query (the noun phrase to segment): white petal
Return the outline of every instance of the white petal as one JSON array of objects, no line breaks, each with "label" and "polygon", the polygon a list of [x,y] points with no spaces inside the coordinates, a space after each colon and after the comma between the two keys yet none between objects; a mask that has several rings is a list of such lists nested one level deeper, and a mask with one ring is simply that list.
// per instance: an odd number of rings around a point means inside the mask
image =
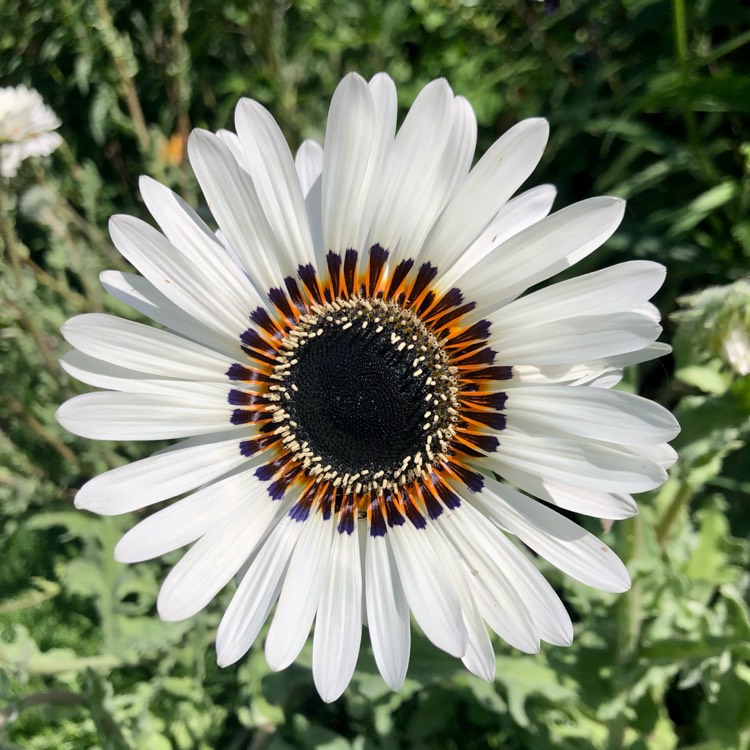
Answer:
[{"label": "white petal", "polygon": [[305,643],[314,619],[325,583],[330,574],[329,565],[332,544],[333,522],[324,520],[319,512],[312,511],[307,520],[298,522],[305,527],[292,555],[276,610],[265,644],[266,659],[270,668],[275,671],[286,668],[296,659]]},{"label": "white petal", "polygon": [[[452,566],[449,571],[460,600],[463,621],[467,631],[467,649],[462,661],[469,671],[482,679],[490,682],[494,679],[496,664],[495,654],[483,619],[480,614],[470,583],[470,577],[475,573],[466,567]],[[430,525],[433,532],[433,543],[441,548],[441,555],[447,559],[457,556],[453,540],[444,535],[440,522]],[[538,651],[538,640],[535,646]]]},{"label": "white petal", "polygon": [[536,653],[539,649],[539,631],[528,610],[520,592],[513,586],[502,566],[498,564],[498,555],[502,550],[496,542],[488,542],[482,529],[475,523],[471,525],[471,518],[463,511],[463,505],[453,513],[444,514],[434,524],[449,540],[468,574],[468,581],[482,616],[497,634],[514,647],[527,653]]},{"label": "white petal", "polygon": [[389,148],[393,140],[396,128],[398,104],[396,87],[390,76],[384,73],[378,73],[367,83],[372,96],[376,118],[379,122],[379,129],[387,136],[383,138],[382,145],[383,150]]},{"label": "white petal", "polygon": [[462,657],[462,662],[470,672],[481,679],[491,683],[494,679],[496,668],[496,659],[494,651],[485,623],[480,614],[473,595],[468,589],[468,582],[466,574],[462,575],[464,586],[458,590],[462,601],[462,609],[464,622],[467,629],[468,636],[466,656]]},{"label": "white petal", "polygon": [[232,410],[227,401],[228,387],[222,383],[194,383],[178,381],[151,381],[150,393],[122,393],[100,392],[83,394],[67,401],[57,411],[56,418],[65,429],[83,437],[105,440],[127,440],[134,439],[153,440],[186,437],[220,431],[230,427]]},{"label": "white petal", "polygon": [[674,448],[666,443],[655,445],[645,445],[640,443],[635,445],[629,445],[621,444],[617,447],[623,451],[655,463],[665,470],[669,468],[676,462],[678,455]]},{"label": "white petal", "polygon": [[638,509],[632,497],[624,493],[608,493],[596,489],[584,488],[554,480],[525,471],[498,460],[492,462],[492,468],[506,480],[525,492],[562,508],[593,517],[615,520],[620,520],[637,515]]},{"label": "white petal", "polygon": [[573,578],[593,587],[606,591],[615,592],[626,591],[630,586],[630,581],[626,568],[615,554],[599,539],[567,519],[540,503],[500,483],[487,479],[485,489],[475,495],[475,504],[497,524],[517,536],[532,549]]},{"label": "white petal", "polygon": [[85,384],[104,389],[135,393],[149,393],[157,378],[96,359],[76,350],[71,350],[60,358],[59,363],[64,371]]},{"label": "white petal", "polygon": [[491,346],[498,351],[505,362],[521,365],[543,366],[565,364],[612,357],[645,348],[661,334],[661,326],[642,315],[627,312],[604,316],[583,316],[544,323],[531,328],[525,328],[496,325],[491,330]]},{"label": "white petal", "polygon": [[514,544],[492,523],[469,502],[464,502],[459,511],[461,521],[465,523],[469,539],[474,539],[474,547],[481,547],[508,580],[513,588],[522,598],[523,607],[531,617],[535,629],[543,640],[553,644],[566,646],[571,644],[573,637],[573,626],[569,615],[556,593],[536,568]]},{"label": "white petal", "polygon": [[504,409],[510,424],[529,435],[548,435],[556,433],[563,436],[578,436],[611,443],[656,444],[673,439],[679,432],[679,425],[670,412],[654,402],[629,393],[598,388],[576,387],[552,385],[510,389],[507,393],[507,399]]},{"label": "white petal", "polygon": [[619,369],[615,370],[609,371],[598,375],[585,384],[590,387],[597,388],[613,388],[619,383],[620,383],[624,375],[623,370]]},{"label": "white petal", "polygon": [[141,193],[148,209],[168,239],[189,261],[203,278],[210,281],[210,290],[222,300],[225,305],[247,313],[263,303],[247,279],[217,240],[215,235],[186,202],[172,191],[151,178],[142,177],[139,182]]},{"label": "white petal", "polygon": [[243,456],[240,449],[241,441],[235,438],[196,445],[196,439],[188,440],[174,446],[172,451],[157,454],[108,471],[88,481],[78,492],[75,499],[75,507],[89,510],[103,515],[115,515],[139,509],[189,491],[218,478],[250,460]]},{"label": "white petal", "polygon": [[360,565],[359,536],[356,529],[351,534],[335,532],[329,574],[317,614],[313,646],[313,676],[316,687],[322,699],[327,702],[335,700],[341,695],[350,681],[355,669],[360,647],[362,628],[362,573]]},{"label": "white petal", "polygon": [[313,184],[306,196],[305,203],[314,251],[316,259],[316,266],[318,269],[326,267],[326,250],[323,240],[322,213],[321,203],[322,197],[322,174]]},{"label": "white petal", "polygon": [[371,191],[376,185],[384,148],[383,144],[390,137],[381,128],[375,116],[375,107],[372,94],[363,78],[355,74],[349,74],[341,82],[334,93],[330,106],[325,136],[322,181],[321,203],[324,250],[341,253],[350,248],[363,250],[372,213]]},{"label": "white petal", "polygon": [[153,285],[176,305],[205,326],[218,331],[231,338],[239,336],[247,327],[247,315],[252,308],[249,303],[245,309],[235,309],[224,305],[220,287],[214,287],[206,275],[168,242],[162,234],[144,222],[134,217],[119,215],[111,218],[109,226],[112,239],[117,248]]},{"label": "white petal", "polygon": [[552,285],[517,300],[488,316],[489,321],[509,328],[531,326],[544,322],[585,315],[602,315],[634,310],[655,294],[662,284],[667,270],[660,264],[647,261],[630,261]]},{"label": "white petal", "polygon": [[406,524],[389,528],[387,536],[392,549],[405,594],[414,617],[428,639],[441,649],[454,656],[461,657],[465,656],[468,634],[461,613],[460,601],[451,581],[445,574],[444,567],[454,563],[450,560],[444,560],[438,557],[423,529],[419,530]]},{"label": "white petal", "polygon": [[307,197],[311,187],[320,176],[323,168],[323,148],[316,142],[310,139],[306,139],[300,146],[295,157],[295,166],[303,195]]},{"label": "white petal", "polygon": [[[170,571],[160,590],[157,601],[157,608],[161,618],[170,621],[182,620],[192,616],[204,608],[223,587],[229,582],[263,537],[271,519],[277,509],[271,499],[267,497],[267,507],[261,512],[254,506],[252,495],[247,504],[240,504],[228,513],[195,544]],[[266,488],[263,483],[257,482],[253,494],[266,494]]]},{"label": "white petal", "polygon": [[502,467],[495,460],[534,474],[565,483],[590,489],[626,493],[647,491],[661,485],[666,479],[666,472],[653,462],[596,442],[569,440],[553,437],[530,437],[506,427],[501,436],[501,442],[497,452],[482,459],[482,463],[494,467],[501,473]]},{"label": "white petal", "polygon": [[[446,207],[458,187],[466,180],[476,148],[477,124],[474,112],[467,100],[462,97],[455,97],[452,103],[453,119],[451,131],[442,154],[436,153],[432,159],[435,176],[426,177],[426,184],[430,184],[430,197],[429,208],[421,212],[420,217],[422,226],[419,231],[408,235],[399,254],[400,257],[415,255],[417,263],[430,262],[434,264],[439,256],[433,256],[423,243],[434,225],[433,217],[437,219],[439,211]],[[445,263],[441,257],[440,264]]]},{"label": "white petal", "polygon": [[[250,168],[246,154],[242,146],[240,139],[236,133],[227,129],[220,129],[216,131],[216,135],[228,148],[237,163],[243,170],[249,174]],[[221,243],[225,244],[223,239]]]},{"label": "white petal", "polygon": [[219,665],[223,667],[232,664],[242,657],[254,642],[279,593],[288,562],[304,525],[287,517],[278,523],[261,547],[245,574],[220,623],[216,637],[217,659]]},{"label": "white petal", "polygon": [[221,522],[223,518],[234,513],[242,506],[252,506],[252,511],[259,517],[265,513],[270,519],[266,506],[273,510],[273,502],[265,490],[265,485],[254,476],[254,470],[244,470],[209,485],[155,513],[139,523],[122,537],[115,549],[115,559],[120,562],[133,563],[151,559],[180,548],[195,541]]},{"label": "white petal", "polygon": [[597,197],[574,204],[552,214],[510,238],[488,255],[484,262],[477,264],[462,277],[459,284],[466,298],[478,302],[478,312],[495,309],[494,303],[518,295],[532,285],[544,280],[560,270],[556,265],[575,251],[580,257],[584,257],[604,243],[613,233],[622,219],[626,202],[610,197]]},{"label": "white petal", "polygon": [[455,158],[460,158],[461,149],[451,142],[468,134],[465,127],[454,128],[455,118],[463,116],[464,108],[456,106],[450,87],[443,78],[429,83],[418,95],[396,137],[385,164],[381,180],[382,194],[371,225],[366,246],[378,243],[391,252],[390,262],[396,263],[403,258],[415,255],[415,249],[420,248],[438,213],[442,208],[454,181]]},{"label": "white petal", "polygon": [[304,197],[289,148],[279,127],[269,112],[257,102],[250,99],[240,99],[235,112],[235,125],[247,159],[249,172],[262,207],[274,234],[295,265],[306,265],[314,262],[313,248],[304,205]]},{"label": "white petal", "polygon": [[508,389],[519,386],[543,384],[557,384],[578,385],[590,383],[599,377],[616,369],[643,362],[663,356],[672,351],[670,346],[660,342],[654,342],[640,350],[597,360],[572,364],[560,365],[551,365],[539,367],[527,365],[514,365],[511,379],[503,383],[503,388]]},{"label": "white petal", "polygon": [[439,258],[443,267],[450,267],[478,237],[505,203],[531,174],[539,162],[548,138],[549,128],[547,121],[540,118],[531,118],[518,123],[497,140],[476,165],[440,217],[427,240],[424,251],[426,257]]},{"label": "white petal", "polygon": [[553,185],[542,185],[525,192],[505,204],[471,245],[449,266],[444,259],[440,260],[440,274],[434,284],[441,290],[446,291],[453,286],[460,277],[482,260],[496,247],[549,214],[557,192]]},{"label": "white petal", "polygon": [[374,655],[378,668],[386,683],[391,689],[397,691],[401,689],[407,671],[410,651],[410,634],[409,609],[393,556],[385,536],[368,536],[366,544],[366,557],[365,568],[367,620]]},{"label": "white petal", "polygon": [[70,318],[61,328],[62,334],[71,345],[91,356],[133,370],[158,376],[189,380],[218,381],[226,382],[226,373],[232,363],[226,357],[174,334],[110,315],[91,313]]},{"label": "white petal", "polygon": [[191,133],[188,143],[188,152],[192,166],[213,215],[232,248],[236,252],[255,287],[264,296],[269,289],[279,286],[285,276],[294,274],[296,270],[271,228],[261,206],[257,193],[249,176],[239,165],[229,149],[221,139],[207,131],[195,130]]},{"label": "white petal", "polygon": [[100,274],[100,280],[105,289],[117,299],[171,330],[191,340],[196,341],[217,351],[222,352],[235,359],[243,354],[240,345],[240,340],[236,331],[226,332],[218,331],[202,323],[187,313],[159,291],[146,279],[138,275],[116,271],[105,271]]}]

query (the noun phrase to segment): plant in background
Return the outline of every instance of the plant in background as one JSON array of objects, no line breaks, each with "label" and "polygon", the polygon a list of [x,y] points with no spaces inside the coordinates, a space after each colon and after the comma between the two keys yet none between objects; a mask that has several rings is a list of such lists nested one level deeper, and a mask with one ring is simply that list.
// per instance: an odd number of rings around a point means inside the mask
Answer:
[{"label": "plant in background", "polygon": [[[313,0],[294,4],[261,0],[41,2],[0,5],[1,85],[32,84],[62,121],[62,143],[53,159],[30,159],[10,182],[0,177],[0,381],[0,549],[0,746],[28,750],[98,747],[126,750],[212,750],[225,747],[435,747],[591,750],[718,750],[750,747],[749,599],[750,383],[718,355],[709,357],[671,322],[677,299],[708,287],[725,287],[746,276],[750,254],[749,145],[747,141],[749,10],[742,3],[641,0],[564,1],[549,15],[543,3]],[[350,686],[334,705],[320,702],[310,676],[314,648],[310,638],[293,666],[274,674],[257,646],[235,665],[219,669],[211,645],[236,587],[227,585],[201,613],[179,623],[156,617],[158,586],[184,550],[133,566],[114,562],[117,541],[150,510],[101,518],[72,509],[75,489],[97,474],[142,458],[165,444],[84,440],[67,433],[54,419],[57,405],[85,389],[60,370],[59,358],[67,348],[58,329],[72,315],[103,311],[137,321],[139,313],[101,290],[102,269],[130,270],[102,229],[115,211],[151,220],[138,192],[138,174],[150,174],[196,207],[198,186],[182,148],[192,127],[226,127],[238,99],[250,93],[272,112],[290,145],[321,138],[329,98],[339,78],[354,68],[369,76],[386,66],[398,85],[400,117],[425,83],[445,73],[477,113],[480,155],[515,122],[542,112],[550,120],[551,138],[528,186],[554,182],[562,206],[592,195],[615,195],[629,200],[622,224],[604,246],[564,274],[581,274],[635,258],[660,262],[669,270],[655,301],[666,318],[674,355],[626,368],[620,389],[641,393],[674,411],[683,430],[673,444],[680,458],[659,490],[638,496],[639,515],[619,521],[603,534],[596,519],[565,513],[618,552],[633,581],[622,596],[585,586],[537,556],[534,561],[563,602],[574,624],[575,639],[567,649],[543,644],[539,653],[523,654],[490,633],[497,663],[493,683],[475,677],[413,628],[408,672],[400,693],[391,692],[378,671],[367,635]]]},{"label": "plant in background", "polygon": [[719,367],[732,369],[735,375],[743,376],[750,373],[750,282],[743,279],[729,285],[710,287],[694,294],[686,295],[678,300],[684,308],[672,315],[678,323],[678,343],[691,348],[696,355],[691,358],[693,363],[707,365],[713,363]]},{"label": "plant in background", "polygon": [[165,327],[167,331],[105,315],[79,315],[62,328],[75,350],[63,358],[64,369],[86,383],[109,390],[70,399],[57,413],[62,426],[95,440],[188,438],[171,449],[97,477],[80,489],[75,505],[106,515],[130,512],[191,491],[189,495],[138,524],[116,546],[118,560],[137,563],[196,542],[166,578],[157,601],[161,617],[179,621],[198,613],[237,574],[239,585],[217,631],[218,663],[232,664],[245,654],[276,604],[264,650],[271,669],[283,669],[297,659],[315,619],[312,666],[316,687],[326,702],[339,698],[354,673],[366,620],[378,669],[392,689],[402,687],[410,654],[410,611],[428,639],[487,681],[495,677],[495,655],[485,625],[521,651],[537,652],[542,641],[569,646],[573,633],[570,617],[551,587],[505,533],[515,536],[569,575],[601,590],[623,592],[631,585],[625,567],[606,545],[548,505],[614,520],[637,513],[631,494],[660,486],[676,454],[666,444],[680,429],[663,406],[612,388],[625,366],[661,355],[659,314],[648,301],[664,280],[664,267],[646,260],[624,263],[522,296],[525,291],[579,261],[606,241],[623,218],[624,201],[607,197],[585,200],[548,216],[556,191],[546,185],[510,198],[536,167],[547,141],[547,121],[528,119],[508,130],[470,170],[476,143],[476,121],[470,105],[441,79],[425,86],[396,133],[396,89],[388,75],[377,75],[368,82],[352,73],[333,94],[323,149],[308,140],[293,159],[275,120],[259,103],[242,99],[235,114],[237,133],[194,131],[187,147],[191,162],[220,231],[217,236],[177,195],[149,178],[141,180],[141,193],[164,234],[132,216],[115,216],[110,226],[113,243],[143,275],[109,272],[102,279],[111,294]]}]

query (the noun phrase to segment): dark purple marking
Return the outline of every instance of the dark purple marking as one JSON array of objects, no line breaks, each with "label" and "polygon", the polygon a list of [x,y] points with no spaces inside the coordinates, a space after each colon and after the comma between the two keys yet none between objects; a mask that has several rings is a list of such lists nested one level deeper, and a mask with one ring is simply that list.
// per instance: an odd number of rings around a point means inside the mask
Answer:
[{"label": "dark purple marking", "polygon": [[389,493],[384,494],[384,505],[386,513],[386,518],[388,526],[393,527],[402,525],[404,522],[404,517],[396,506],[391,494]]},{"label": "dark purple marking", "polygon": [[421,265],[419,269],[415,280],[410,291],[408,300],[410,305],[419,297],[429,284],[437,275],[437,268],[428,262]]},{"label": "dark purple marking", "polygon": [[346,292],[351,295],[355,293],[356,274],[358,254],[356,250],[350,248],[346,250],[344,260],[344,280]]},{"label": "dark purple marking", "polygon": [[479,379],[484,380],[498,380],[500,381],[512,379],[512,366],[494,366],[475,371],[470,374],[470,377],[475,380]]},{"label": "dark purple marking", "polygon": [[440,314],[448,310],[459,306],[463,300],[463,295],[459,288],[452,288],[444,295],[440,299],[436,304],[434,308],[431,312],[432,316]]},{"label": "dark purple marking", "polygon": [[340,273],[342,262],[340,255],[329,251],[326,257],[333,293],[334,297],[338,297],[340,292]]},{"label": "dark purple marking", "polygon": [[322,304],[323,301],[320,295],[315,269],[312,264],[307,264],[303,266],[301,264],[298,268],[298,274],[309,293],[318,304]]},{"label": "dark purple marking", "polygon": [[481,341],[487,339],[489,335],[490,325],[489,321],[482,320],[477,322],[462,332],[450,338],[446,341],[445,346],[449,348],[470,343],[473,341]]},{"label": "dark purple marking", "polygon": [[303,522],[309,517],[310,507],[310,503],[304,499],[300,499],[289,511],[289,517],[298,522]]},{"label": "dark purple marking", "polygon": [[340,533],[352,534],[355,528],[354,503],[352,497],[342,509],[338,525],[336,530]]},{"label": "dark purple marking", "polygon": [[407,500],[405,504],[405,510],[407,518],[408,518],[416,529],[424,529],[426,526],[426,520],[411,501]]},{"label": "dark purple marking", "polygon": [[256,379],[254,371],[238,363],[233,363],[229,368],[225,374],[230,380],[241,381],[247,381]]},{"label": "dark purple marking", "polygon": [[253,328],[249,328],[239,337],[244,347],[248,347],[269,354],[273,354],[276,350]]},{"label": "dark purple marking", "polygon": [[286,295],[281,288],[272,288],[268,294],[270,302],[288,318],[293,318],[293,312]]},{"label": "dark purple marking", "polygon": [[494,362],[496,355],[495,351],[487,347],[484,347],[464,358],[458,358],[455,364],[460,367],[464,366],[479,365],[487,365]]},{"label": "dark purple marking", "polygon": [[468,411],[467,414],[472,419],[494,429],[499,431],[505,429],[506,425],[506,416],[503,414],[495,412],[490,412]]},{"label": "dark purple marking", "polygon": [[234,409],[230,420],[232,424],[237,425],[251,424],[263,416],[262,413],[255,411],[250,411],[242,409]]},{"label": "dark purple marking", "polygon": [[250,457],[266,449],[278,441],[278,437],[272,434],[271,436],[259,437],[241,441],[240,446],[240,454],[246,457]]},{"label": "dark purple marking", "polygon": [[422,301],[419,305],[417,309],[417,313],[421,316],[431,307],[434,301],[436,296],[434,292],[431,290],[427,292],[427,293]]},{"label": "dark purple marking", "polygon": [[462,482],[471,492],[479,492],[483,488],[484,482],[483,477],[479,473],[472,471],[457,463],[451,462],[450,466]]},{"label": "dark purple marking", "polygon": [[255,350],[249,347],[242,346],[242,351],[246,354],[251,358],[257,361],[273,366],[277,363],[275,357],[270,357]]},{"label": "dark purple marking", "polygon": [[[481,451],[485,453],[491,453],[495,451],[499,445],[499,441],[495,436],[463,433],[463,437]],[[461,449],[468,452],[466,446],[461,446]]]},{"label": "dark purple marking", "polygon": [[407,259],[400,262],[394,270],[387,292],[386,297],[391,298],[394,294],[410,271],[414,264],[413,259]]},{"label": "dark purple marking", "polygon": [[477,306],[474,302],[470,302],[448,311],[432,324],[432,328],[437,331],[453,322],[472,310]]},{"label": "dark purple marking", "polygon": [[236,389],[231,389],[228,395],[228,401],[230,405],[239,406],[266,405],[269,403],[266,398],[257,394],[244,392]]},{"label": "dark purple marking", "polygon": [[267,311],[263,307],[258,307],[250,315],[252,321],[254,322],[275,338],[279,338],[281,334],[277,329]]},{"label": "dark purple marking", "polygon": [[306,306],[297,282],[293,277],[289,276],[284,278],[284,281],[290,298],[295,306],[300,312],[304,312],[306,310]]},{"label": "dark purple marking", "polygon": [[288,488],[300,471],[300,467],[296,467],[287,471],[278,479],[271,483],[268,487],[268,491],[273,500],[278,500],[283,498]]},{"label": "dark purple marking", "polygon": [[268,481],[274,477],[288,462],[288,456],[284,455],[262,465],[256,469],[255,474],[261,481]]},{"label": "dark purple marking", "polygon": [[370,526],[369,531],[371,536],[376,537],[386,536],[386,522],[380,510],[377,500],[373,500],[371,504]]},{"label": "dark purple marking", "polygon": [[503,410],[507,401],[507,392],[496,392],[494,393],[483,393],[467,395],[461,393],[460,397],[472,404],[484,406],[495,409],[499,411]]},{"label": "dark purple marking", "polygon": [[369,263],[368,286],[367,294],[372,295],[375,289],[389,255],[388,251],[378,244],[374,244],[370,249],[369,254]]},{"label": "dark purple marking", "polygon": [[433,482],[442,501],[448,509],[454,509],[459,507],[461,503],[460,497],[446,484],[433,476]]},{"label": "dark purple marking", "polygon": [[425,491],[423,495],[428,516],[433,520],[439,517],[444,511],[442,504],[429,492]]}]

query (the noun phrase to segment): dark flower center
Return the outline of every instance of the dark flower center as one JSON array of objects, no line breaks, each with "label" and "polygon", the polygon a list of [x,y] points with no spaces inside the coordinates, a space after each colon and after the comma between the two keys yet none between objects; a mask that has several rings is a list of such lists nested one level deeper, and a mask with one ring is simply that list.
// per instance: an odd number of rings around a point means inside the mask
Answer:
[{"label": "dark flower center", "polygon": [[287,443],[304,459],[319,465],[317,472],[334,481],[339,476],[345,485],[359,482],[365,485],[406,481],[444,449],[452,433],[455,411],[456,378],[440,345],[414,314],[394,303],[356,298],[325,306],[318,313],[306,317],[292,335],[294,346],[275,368],[281,399],[276,417],[293,437]]}]

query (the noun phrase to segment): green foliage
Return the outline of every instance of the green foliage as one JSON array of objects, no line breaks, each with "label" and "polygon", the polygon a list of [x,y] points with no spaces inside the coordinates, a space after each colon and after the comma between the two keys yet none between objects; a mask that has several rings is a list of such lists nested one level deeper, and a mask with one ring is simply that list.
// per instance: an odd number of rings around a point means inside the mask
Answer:
[{"label": "green foliage", "polygon": [[[64,146],[48,160],[26,162],[15,180],[0,185],[0,241],[4,262],[0,285],[0,427],[0,747],[48,750],[95,748],[140,750],[441,747],[452,748],[722,750],[750,748],[749,471],[750,377],[727,360],[725,342],[734,326],[748,332],[747,281],[750,252],[750,142],[748,138],[750,9],[732,0],[596,0],[549,2],[442,0],[298,0],[155,0],[38,1],[0,5],[0,56],[5,84],[32,84],[61,118]],[[633,257],[652,258],[668,265],[667,283],[657,299],[675,343],[675,360],[650,364],[628,375],[641,391],[676,411],[684,430],[675,444],[681,457],[661,491],[640,499],[641,514],[602,534],[628,563],[635,585],[619,598],[590,590],[545,568],[577,621],[574,645],[521,656],[497,641],[497,679],[490,686],[466,674],[461,665],[415,636],[409,677],[400,695],[384,687],[366,643],[352,685],[337,704],[323,705],[311,685],[309,645],[295,667],[271,674],[258,647],[236,666],[219,670],[212,651],[215,628],[231,591],[186,623],[162,623],[154,614],[157,586],[176,557],[128,567],[113,562],[113,545],[136,518],[95,518],[71,509],[74,490],[96,473],[145,455],[145,447],[78,440],[55,425],[54,408],[80,389],[61,371],[59,326],[72,314],[95,310],[132,314],[102,293],[96,275],[106,268],[124,268],[105,235],[107,218],[118,211],[145,215],[137,194],[137,175],[149,174],[171,185],[197,206],[200,199],[184,156],[190,128],[229,126],[237,97],[250,94],[270,108],[293,145],[322,133],[330,94],[348,69],[369,75],[382,68],[395,77],[402,106],[432,77],[444,75],[474,106],[480,123],[480,149],[522,116],[543,115],[551,121],[552,139],[536,180],[558,185],[561,205],[601,192],[627,196],[630,207],[621,231],[582,270]],[[672,318],[679,297],[687,307]]]}]

